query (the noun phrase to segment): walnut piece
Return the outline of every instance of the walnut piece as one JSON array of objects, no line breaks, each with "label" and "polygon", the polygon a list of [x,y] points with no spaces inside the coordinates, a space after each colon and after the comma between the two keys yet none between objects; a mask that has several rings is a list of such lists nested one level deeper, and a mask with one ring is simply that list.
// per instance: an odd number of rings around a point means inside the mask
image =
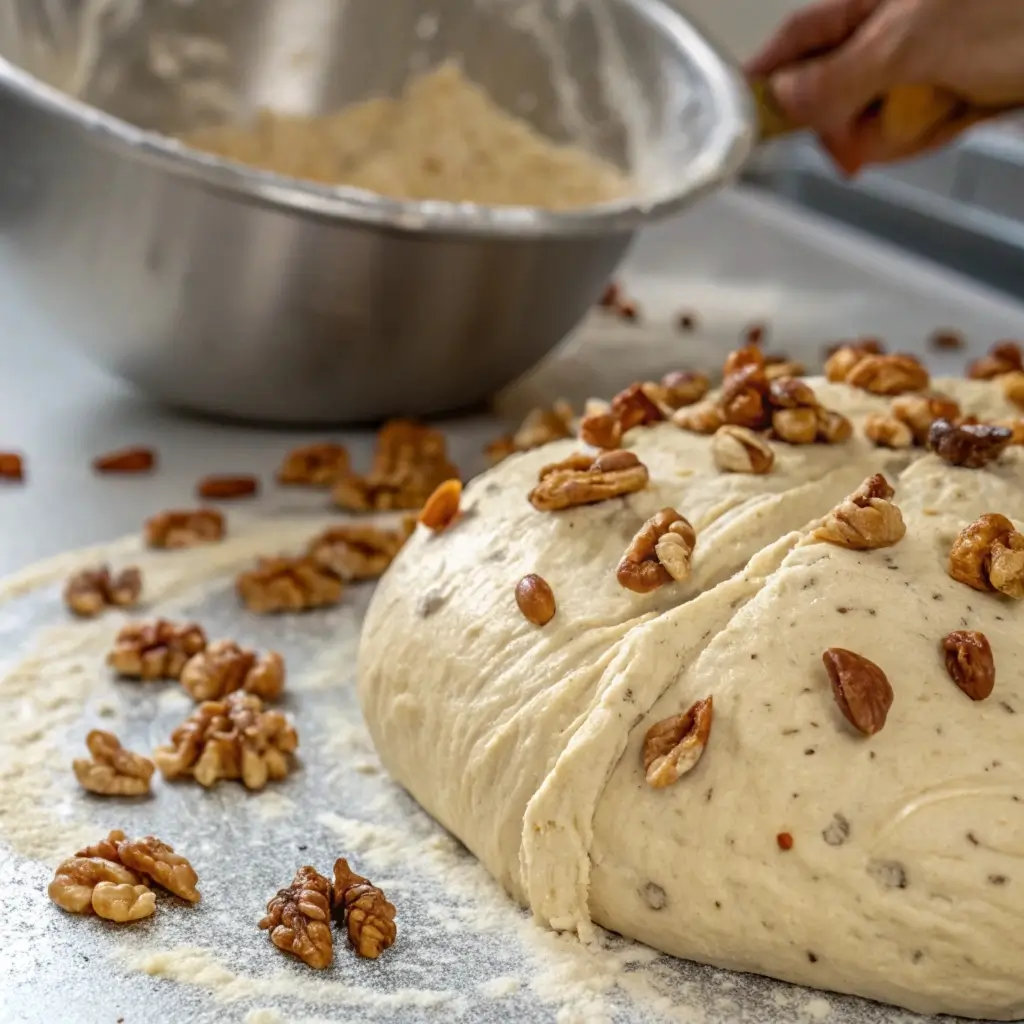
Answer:
[{"label": "walnut piece", "polygon": [[117,884],[103,881],[97,884],[93,890],[91,904],[96,914],[102,918],[118,923],[125,923],[145,918],[154,914],[156,906],[155,895],[146,885]]},{"label": "walnut piece", "polygon": [[645,522],[632,540],[617,568],[616,576],[621,586],[636,593],[645,594],[674,581],[683,581],[690,576],[692,553],[696,543],[696,535],[690,523],[672,508],[664,508]]},{"label": "walnut piece", "polygon": [[255,569],[240,574],[236,580],[236,591],[247,608],[257,614],[300,612],[337,605],[342,597],[343,582],[332,572],[308,556],[266,558],[260,559]]},{"label": "walnut piece", "polygon": [[[731,372],[725,377],[718,401],[718,407],[725,424],[744,427],[753,430],[766,429],[771,423],[772,411],[768,394],[769,384],[764,372],[763,364],[749,363]],[[733,352],[730,358],[739,356],[741,352]]]},{"label": "walnut piece", "polygon": [[290,886],[281,890],[268,902],[266,916],[260,920],[258,928],[269,931],[271,940],[276,947],[300,958],[313,969],[326,969],[333,961],[333,940],[330,928],[331,908],[331,886],[329,881],[310,866],[304,866],[297,871]]},{"label": "walnut piece", "polygon": [[650,397],[644,383],[634,383],[613,397],[611,403],[611,412],[619,418],[622,431],[625,432],[635,427],[652,425],[665,419],[665,415],[655,400]]},{"label": "walnut piece", "polygon": [[987,380],[992,379],[1016,372],[1024,371],[1024,351],[1018,343],[1010,341],[1004,341],[993,346],[987,355],[972,363],[967,370],[967,376],[972,379],[980,379]]},{"label": "walnut piece", "polygon": [[866,437],[877,446],[893,449],[905,449],[914,446],[914,435],[910,427],[904,422],[894,416],[886,416],[878,414],[871,414],[866,417],[864,428]]},{"label": "walnut piece", "polygon": [[817,412],[818,422],[818,440],[826,444],[839,444],[851,439],[853,432],[852,423],[843,415],[835,411],[822,408],[818,408]]},{"label": "walnut piece", "polygon": [[197,623],[178,623],[161,619],[129,622],[118,632],[113,649],[108,654],[107,661],[121,677],[144,680],[178,680],[187,661],[206,647],[207,639],[203,630]]},{"label": "walnut piece", "polygon": [[710,388],[710,381],[706,375],[698,372],[674,371],[663,376],[660,382],[661,400],[669,409],[674,410],[694,405],[705,397]]},{"label": "walnut piece", "polygon": [[725,422],[717,403],[711,400],[703,400],[691,406],[682,408],[673,413],[671,419],[672,423],[681,429],[702,435],[714,434]]},{"label": "walnut piece", "polygon": [[972,701],[979,701],[988,698],[993,691],[995,678],[995,665],[991,646],[982,632],[959,629],[948,634],[942,642],[946,668],[953,681]]},{"label": "walnut piece", "polygon": [[334,866],[331,902],[335,919],[345,923],[350,943],[360,957],[375,959],[395,942],[397,935],[397,927],[395,923],[396,909],[386,898],[381,890],[350,868],[346,859],[339,857]]},{"label": "walnut piece", "polygon": [[849,375],[857,364],[870,355],[881,354],[879,348],[870,346],[859,342],[839,345],[830,353],[824,367],[827,380],[834,383],[846,382]]},{"label": "walnut piece", "polygon": [[270,781],[284,779],[290,770],[289,756],[298,747],[298,736],[289,719],[281,712],[263,709],[263,702],[256,696],[239,690],[220,701],[205,701],[172,733],[169,744],[154,750],[153,761],[166,779],[191,777],[205,787],[211,787],[222,779],[241,780],[248,789],[260,790]]},{"label": "walnut piece", "polygon": [[198,876],[188,860],[179,854],[168,844],[153,836],[145,836],[134,840],[122,839],[117,846],[118,854],[122,863],[127,867],[150,879],[179,898],[195,903],[201,899],[197,888]]},{"label": "walnut piece", "polygon": [[96,568],[79,570],[67,580],[64,590],[64,602],[71,612],[80,617],[94,617],[107,607],[132,607],[137,604],[142,590],[142,578],[140,570],[133,566],[127,567],[115,575],[111,574],[109,566],[103,565]]},{"label": "walnut piece", "polygon": [[767,474],[773,467],[775,459],[771,446],[761,436],[746,428],[730,425],[723,425],[714,435],[711,445],[712,456],[716,467],[725,472],[730,472],[761,475]]},{"label": "walnut piece", "polygon": [[179,549],[217,542],[223,539],[225,528],[224,517],[218,510],[201,508],[194,510],[170,510],[162,512],[146,521],[144,528],[144,539],[148,546],[155,549]]},{"label": "walnut piece", "polygon": [[205,477],[199,480],[196,486],[197,495],[200,499],[225,501],[255,496],[259,490],[259,479],[252,475],[214,475]]},{"label": "walnut piece", "polygon": [[120,830],[112,830],[105,838],[76,852],[75,857],[95,857],[120,863],[120,859],[117,846],[126,838],[124,832]]},{"label": "walnut piece", "polygon": [[155,769],[154,763],[145,757],[124,749],[114,734],[100,730],[93,730],[88,733],[85,743],[93,760],[74,759],[73,769],[78,782],[84,789],[100,795],[137,796],[150,792],[150,781]]},{"label": "walnut piece", "polygon": [[903,354],[888,354],[886,355],[868,355],[857,362],[847,374],[846,383],[874,394],[883,395],[897,395],[912,391],[919,391],[928,387],[930,380],[927,370],[915,357]]},{"label": "walnut piece", "polygon": [[783,359],[777,360],[766,358],[765,375],[769,382],[782,378],[794,378],[806,376],[806,366],[798,361]]},{"label": "walnut piece", "polygon": [[1004,395],[1008,400],[1024,410],[1024,370],[1019,370],[1005,375],[1001,379],[1001,384]]},{"label": "walnut piece", "polygon": [[90,913],[94,911],[93,898],[95,887],[103,882],[134,887],[140,884],[140,878],[131,870],[118,861],[102,857],[77,855],[66,859],[59,865],[48,887],[49,899],[62,909],[71,913]]},{"label": "walnut piece", "polygon": [[399,527],[391,530],[365,524],[345,524],[329,528],[312,540],[305,552],[313,562],[344,581],[356,581],[379,578],[388,567],[415,529],[415,519],[408,517]]},{"label": "walnut piece", "polygon": [[297,448],[288,453],[277,472],[277,480],[280,484],[296,486],[329,487],[350,471],[350,464],[348,452],[344,446],[329,442],[310,444]]},{"label": "walnut piece", "polygon": [[1010,520],[1001,514],[986,514],[963,529],[954,542],[949,555],[948,572],[952,578],[979,591],[997,591],[1017,600],[1024,599],[1024,535],[1017,531]]},{"label": "walnut piece", "polygon": [[868,550],[892,546],[902,539],[907,531],[900,510],[892,501],[894,492],[883,475],[879,474],[866,480],[860,488],[835,507],[811,535],[812,539],[855,550]]},{"label": "walnut piece", "polygon": [[23,482],[25,477],[24,457],[14,452],[0,451],[0,481],[11,482]]},{"label": "walnut piece", "polygon": [[115,451],[96,457],[93,461],[93,467],[96,472],[106,474],[132,474],[149,472],[156,466],[156,453],[149,447],[133,447]]},{"label": "walnut piece", "polygon": [[1013,431],[999,426],[980,424],[955,425],[944,419],[936,419],[931,425],[928,436],[928,447],[947,464],[967,468],[981,468],[998,459],[1011,443]]},{"label": "walnut piece", "polygon": [[528,574],[519,581],[514,592],[518,607],[527,620],[538,627],[543,627],[554,617],[556,610],[555,598],[549,583],[537,574]]},{"label": "walnut piece", "polygon": [[672,784],[695,767],[703,754],[708,742],[713,719],[713,698],[709,696],[696,702],[684,713],[667,718],[653,725],[645,735],[642,751],[643,765],[647,783],[653,788],[663,788]]},{"label": "walnut piece", "polygon": [[819,419],[818,410],[807,407],[802,408],[782,409],[773,412],[771,424],[774,436],[780,440],[793,445],[807,445],[815,443],[818,439],[819,429]]},{"label": "walnut piece", "polygon": [[428,498],[419,514],[418,521],[428,529],[435,533],[443,532],[454,524],[459,517],[462,492],[462,482],[458,479],[449,479],[438,485]]},{"label": "walnut piece", "polygon": [[595,458],[578,453],[559,463],[543,467],[539,475],[539,483],[529,494],[530,503],[539,511],[559,511],[577,506],[601,502],[641,490],[647,485],[649,477],[647,469],[633,453],[626,451],[604,452]]},{"label": "walnut piece", "polygon": [[859,654],[840,648],[829,648],[823,654],[823,662],[829,677],[835,701],[845,718],[863,735],[873,735],[882,729],[893,701],[893,690],[884,672],[875,664]]},{"label": "walnut piece", "polygon": [[891,407],[891,415],[909,428],[916,444],[923,446],[927,444],[929,432],[935,420],[944,419],[954,422],[959,422],[961,418],[961,411],[958,403],[948,396],[936,393],[929,395],[907,395],[894,398]]},{"label": "walnut piece", "polygon": [[285,666],[282,656],[273,650],[261,656],[250,650],[242,648],[232,640],[220,640],[209,644],[205,649],[191,658],[183,668],[180,678],[182,686],[196,702],[219,700],[231,693],[240,690],[253,694],[265,701],[276,701],[283,691],[285,679]]},{"label": "walnut piece", "polygon": [[603,450],[610,450],[617,449],[621,446],[622,436],[622,424],[618,415],[611,412],[597,412],[585,416],[581,419],[579,429],[579,439],[584,443]]},{"label": "walnut piece", "polygon": [[748,341],[744,346],[730,352],[724,361],[722,373],[723,380],[752,368],[763,371],[766,365],[765,357],[759,347],[759,341]]}]

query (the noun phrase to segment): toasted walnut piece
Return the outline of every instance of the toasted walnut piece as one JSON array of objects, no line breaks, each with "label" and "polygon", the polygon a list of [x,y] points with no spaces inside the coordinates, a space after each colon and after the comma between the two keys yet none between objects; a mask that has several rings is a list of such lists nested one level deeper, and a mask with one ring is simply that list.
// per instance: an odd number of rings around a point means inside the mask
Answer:
[{"label": "toasted walnut piece", "polygon": [[48,889],[49,899],[62,909],[71,913],[92,913],[92,898],[95,887],[101,882],[134,886],[140,884],[140,879],[132,870],[118,862],[99,857],[75,856],[64,860],[58,867]]},{"label": "toasted walnut piece", "polygon": [[994,688],[995,674],[994,659],[990,644],[984,634],[978,631],[958,630],[950,633],[944,638],[941,644],[948,673],[957,686],[973,701],[984,700],[990,696]]},{"label": "toasted walnut piece", "polygon": [[852,423],[844,415],[832,410],[820,408],[817,410],[818,422],[818,440],[826,444],[838,444],[843,443],[852,437],[853,431]]},{"label": "toasted walnut piece", "polygon": [[314,538],[307,547],[306,554],[316,563],[344,581],[375,579],[383,574],[415,529],[415,520],[411,519],[395,529],[384,529],[375,526],[359,524],[345,524],[329,528]]},{"label": "toasted walnut piece", "polygon": [[671,419],[674,424],[681,429],[703,435],[712,435],[725,423],[718,405],[714,401],[708,400],[698,402],[692,406],[682,408],[673,413]]},{"label": "toasted walnut piece", "polygon": [[215,475],[202,478],[196,485],[197,496],[203,499],[224,501],[254,496],[259,492],[259,483],[258,478],[252,475]]},{"label": "toasted walnut piece", "polygon": [[131,607],[137,604],[142,590],[142,579],[140,570],[133,566],[127,567],[115,575],[111,574],[109,566],[104,565],[94,568],[80,570],[68,578],[64,590],[64,601],[69,610],[81,617],[93,617],[101,612],[106,606]]},{"label": "toasted walnut piece", "polygon": [[170,510],[162,512],[146,521],[144,528],[144,540],[149,547],[157,549],[178,549],[222,541],[225,531],[224,516],[218,510],[202,508],[195,510]]},{"label": "toasted walnut piece", "polygon": [[704,373],[694,372],[674,371],[669,373],[662,377],[660,384],[665,405],[674,410],[693,405],[705,397],[710,388],[710,381]]},{"label": "toasted walnut piece", "polygon": [[99,917],[118,923],[125,923],[142,919],[155,913],[155,894],[145,885],[116,884],[109,882],[99,882],[92,892],[91,907]]},{"label": "toasted walnut piece", "polygon": [[929,395],[907,395],[894,398],[891,407],[891,416],[909,426],[916,444],[923,446],[927,444],[929,431],[935,420],[942,419],[957,423],[961,417],[961,411],[957,402],[946,395],[936,393]]},{"label": "toasted walnut piece", "polygon": [[0,452],[0,481],[15,482],[23,482],[25,475],[23,457],[19,454],[11,452]]},{"label": "toasted walnut piece", "polygon": [[813,390],[804,382],[793,377],[780,377],[769,381],[768,390],[769,402],[774,409],[788,409],[817,408],[819,403]]},{"label": "toasted walnut piece", "polygon": [[149,472],[156,466],[156,453],[149,447],[132,447],[108,453],[97,457],[93,461],[93,467],[96,472],[106,474],[132,474]]},{"label": "toasted walnut piece", "polygon": [[751,364],[740,369],[725,378],[718,404],[724,423],[756,430],[767,428],[770,424],[772,411],[768,396],[768,383],[762,367]]},{"label": "toasted walnut piece", "polygon": [[903,354],[869,355],[856,363],[846,376],[846,383],[874,394],[883,395],[897,395],[911,391],[919,391],[928,387],[930,380],[927,370],[915,357]]},{"label": "toasted walnut piece", "polygon": [[218,700],[235,691],[242,690],[256,695],[266,701],[273,701],[279,698],[283,690],[285,678],[285,668],[282,656],[273,650],[262,656],[240,647],[233,640],[219,640],[208,645],[205,650],[192,657],[184,667],[180,679],[182,686],[196,702]]},{"label": "toasted walnut piece", "polygon": [[457,479],[450,479],[440,483],[427,500],[419,515],[419,522],[435,533],[442,532],[454,524],[459,517],[462,492],[462,482]]},{"label": "toasted walnut piece", "polygon": [[107,837],[76,852],[77,857],[92,858],[96,857],[120,864],[120,859],[117,847],[125,837],[125,833],[120,830],[112,830]]},{"label": "toasted walnut piece", "polygon": [[513,436],[513,440],[517,451],[531,450],[557,440],[570,438],[573,433],[574,413],[571,404],[561,398],[550,408],[537,407],[529,412]]},{"label": "toasted walnut piece", "polygon": [[397,935],[397,927],[395,923],[396,909],[386,898],[381,890],[350,868],[346,859],[340,858],[335,862],[332,892],[332,907],[335,918],[340,923],[344,920],[351,945],[360,957],[375,959],[395,942]]},{"label": "toasted walnut piece", "polygon": [[863,347],[856,345],[843,345],[834,350],[825,363],[825,372],[827,380],[834,383],[840,383],[845,382],[852,371],[858,364],[870,354]]},{"label": "toasted walnut piece", "polygon": [[118,634],[113,648],[106,659],[119,676],[143,680],[178,679],[188,659],[205,648],[207,641],[203,629],[195,623],[178,623],[161,619],[127,623]]},{"label": "toasted walnut piece", "polygon": [[1013,434],[1009,429],[992,425],[955,425],[944,419],[937,419],[930,427],[927,446],[948,464],[968,468],[982,468],[997,459],[1010,444]]},{"label": "toasted walnut piece", "polygon": [[819,425],[818,410],[808,407],[803,408],[781,409],[772,413],[772,433],[780,440],[793,445],[806,445],[815,443],[818,439]]},{"label": "toasted walnut piece", "polygon": [[166,779],[192,777],[206,788],[222,779],[241,780],[249,789],[262,789],[268,781],[284,779],[290,770],[289,756],[298,747],[298,736],[289,719],[278,711],[264,709],[260,697],[237,690],[220,701],[205,701],[171,734],[170,744],[156,748],[152,759]]},{"label": "toasted walnut piece", "polygon": [[341,599],[343,588],[342,580],[308,556],[266,558],[260,559],[255,569],[240,574],[236,580],[236,590],[241,600],[249,610],[257,614],[300,612],[336,605]]},{"label": "toasted walnut piece", "polygon": [[753,369],[763,372],[766,364],[764,355],[758,346],[759,341],[749,341],[746,345],[730,352],[727,356],[723,365],[722,377],[726,379],[747,370]]},{"label": "toasted walnut piece", "polygon": [[986,514],[964,528],[953,543],[949,557],[948,572],[951,577],[979,591],[992,591],[996,588],[990,576],[993,560],[997,553],[1006,563],[1008,555],[1024,549],[1024,536],[1017,532],[1009,518],[999,514]]},{"label": "toasted walnut piece", "polygon": [[188,860],[174,851],[173,847],[152,835],[131,840],[125,839],[118,844],[118,852],[121,862],[126,866],[149,878],[178,897],[191,902],[199,902],[200,894],[197,888],[198,876]]},{"label": "toasted walnut piece", "polygon": [[528,574],[519,581],[514,592],[518,607],[527,620],[537,626],[543,627],[555,616],[556,606],[553,592],[547,581],[537,574]]},{"label": "toasted walnut piece", "polygon": [[301,958],[312,969],[326,969],[333,961],[333,940],[330,928],[331,906],[331,883],[309,865],[298,869],[290,887],[281,890],[268,902],[266,916],[260,920],[258,928],[270,931],[270,939],[277,948]]},{"label": "toasted walnut piece", "polygon": [[621,586],[636,593],[645,594],[674,581],[683,581],[690,576],[692,553],[696,543],[696,535],[690,523],[672,508],[664,508],[645,522],[634,537],[619,563],[616,575]]},{"label": "toasted walnut piece", "polygon": [[278,482],[284,485],[323,487],[330,486],[350,471],[350,462],[348,452],[344,446],[329,442],[323,442],[300,447],[288,453],[279,468],[276,475]]},{"label": "toasted walnut piece", "polygon": [[801,377],[806,375],[806,366],[798,361],[782,359],[778,361],[767,360],[765,368],[765,375],[769,382],[779,379]]},{"label": "toasted walnut piece", "polygon": [[904,449],[912,447],[914,443],[914,436],[910,426],[893,416],[885,416],[878,414],[871,414],[866,417],[864,428],[866,437],[877,446],[893,449]]},{"label": "toasted walnut piece", "polygon": [[153,762],[147,758],[124,749],[114,734],[100,730],[93,730],[86,736],[86,745],[93,760],[79,759],[73,760],[73,769],[76,777],[83,789],[102,795],[133,796],[143,795],[150,791],[150,781],[155,769]]},{"label": "toasted walnut piece", "polygon": [[649,426],[666,418],[656,402],[649,397],[643,383],[634,383],[614,396],[611,402],[611,412],[618,416],[624,432],[639,426]]},{"label": "toasted walnut piece", "polygon": [[1000,382],[1005,398],[1024,410],[1024,371],[1015,371],[1002,377]]},{"label": "toasted walnut piece", "polygon": [[649,477],[647,469],[633,453],[625,451],[605,452],[591,460],[589,456],[574,455],[560,464],[541,469],[539,484],[528,494],[531,504],[540,511],[559,511],[581,505],[597,503],[641,490],[646,487]]},{"label": "toasted walnut piece", "polygon": [[882,729],[893,701],[893,690],[884,672],[875,664],[859,654],[840,648],[829,648],[823,654],[823,662],[829,677],[835,701],[845,718],[863,735],[873,735]]},{"label": "toasted walnut piece", "polygon": [[645,735],[642,751],[643,763],[647,784],[654,788],[663,788],[672,784],[695,767],[703,754],[709,739],[713,713],[713,698],[709,696],[703,700],[697,701],[684,713],[667,718],[653,725]]},{"label": "toasted walnut piece", "polygon": [[1003,594],[1017,600],[1024,600],[1024,534],[1015,531],[1007,540],[997,540],[992,543],[989,561],[989,580],[994,589]]},{"label": "toasted walnut piece", "polygon": [[769,473],[774,464],[774,454],[770,446],[761,436],[746,428],[736,426],[724,425],[714,435],[711,446],[712,455],[716,466],[722,471],[760,475]]},{"label": "toasted walnut piece", "polygon": [[957,351],[966,347],[965,339],[959,331],[948,329],[938,329],[931,334],[928,341],[930,348],[938,352]]},{"label": "toasted walnut piece", "polygon": [[1004,341],[993,346],[987,355],[969,365],[967,369],[967,376],[972,379],[992,379],[1016,372],[1024,371],[1024,351],[1018,343],[1010,341]]},{"label": "toasted walnut piece", "polygon": [[585,416],[581,419],[579,429],[579,439],[584,443],[605,450],[617,449],[621,446],[622,434],[622,425],[618,415],[610,412],[603,412]]},{"label": "toasted walnut piece", "polygon": [[878,474],[864,482],[860,488],[835,507],[811,535],[813,539],[855,550],[867,550],[892,546],[902,539],[907,531],[900,510],[891,500],[894,492],[882,475]]}]

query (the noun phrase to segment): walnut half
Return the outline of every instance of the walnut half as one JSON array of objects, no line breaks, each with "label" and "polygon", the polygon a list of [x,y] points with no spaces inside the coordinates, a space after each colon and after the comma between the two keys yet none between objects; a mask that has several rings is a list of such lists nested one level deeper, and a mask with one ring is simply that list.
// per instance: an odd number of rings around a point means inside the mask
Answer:
[{"label": "walnut half", "polygon": [[107,607],[131,607],[137,604],[142,590],[142,578],[139,568],[131,566],[113,575],[108,566],[103,565],[96,568],[79,570],[69,578],[64,589],[64,601],[69,610],[79,617],[95,617]]},{"label": "walnut half", "polygon": [[137,796],[150,793],[150,781],[155,769],[154,763],[147,758],[124,749],[114,734],[101,730],[91,730],[86,738],[86,745],[93,760],[77,759],[73,761],[73,769],[78,782],[84,789],[100,795]]},{"label": "walnut half", "polygon": [[711,443],[712,456],[716,467],[725,472],[761,475],[768,474],[774,465],[775,457],[770,445],[758,434],[748,428],[730,425],[724,425],[716,432]]},{"label": "walnut half", "polygon": [[139,680],[178,679],[187,661],[206,647],[207,640],[203,629],[195,623],[178,623],[161,619],[127,623],[120,631],[106,660],[120,676]]},{"label": "walnut half", "polygon": [[626,451],[604,452],[595,458],[578,452],[559,463],[543,467],[540,472],[538,485],[530,492],[529,501],[539,511],[559,511],[581,505],[597,503],[638,491],[646,487],[649,477],[648,470],[633,453]]},{"label": "walnut half", "polygon": [[236,590],[241,600],[249,610],[257,614],[301,612],[336,605],[342,598],[343,582],[332,572],[308,556],[290,557],[262,558],[254,569],[240,574],[236,580]]},{"label": "walnut half", "polygon": [[647,783],[653,788],[663,788],[672,784],[695,767],[703,754],[709,739],[713,715],[713,698],[710,696],[694,703],[685,713],[669,717],[653,725],[645,735],[642,751],[643,765]]},{"label": "walnut half", "polygon": [[223,539],[225,531],[225,519],[218,510],[201,508],[194,510],[170,510],[162,512],[146,521],[144,525],[144,540],[149,547],[157,549],[177,549],[218,542]]},{"label": "walnut half", "polygon": [[982,592],[997,591],[1016,600],[1024,600],[1024,535],[1017,531],[1011,521],[1001,514],[986,514],[963,529],[954,542],[949,555],[948,572],[952,578]]},{"label": "walnut half", "polygon": [[386,898],[380,889],[352,870],[344,858],[340,858],[335,862],[331,900],[333,912],[337,920],[345,923],[350,943],[360,957],[375,959],[395,942],[397,935],[397,927],[395,923],[396,909]]},{"label": "walnut half", "polygon": [[388,567],[415,529],[415,521],[410,517],[397,529],[383,529],[373,525],[348,523],[329,528],[310,541],[306,553],[313,562],[345,581],[358,581],[378,578]]},{"label": "walnut half", "polygon": [[941,643],[947,672],[962,692],[974,701],[984,700],[992,694],[995,678],[995,665],[991,646],[982,632],[959,629],[948,634]]},{"label": "walnut half", "polygon": [[118,885],[138,886],[141,878],[118,861],[102,857],[77,855],[66,859],[59,865],[48,887],[49,899],[62,909],[71,913],[94,913],[93,896],[96,886],[102,882]]},{"label": "walnut half", "polygon": [[170,845],[153,836],[146,836],[132,840],[122,839],[116,847],[122,864],[153,880],[162,887],[180,898],[192,903],[200,901],[200,894],[197,888],[198,876],[187,858],[175,852]]},{"label": "walnut half", "polygon": [[212,643],[189,660],[182,671],[180,680],[183,687],[195,701],[218,700],[237,690],[243,690],[267,701],[278,700],[284,687],[285,668],[282,656],[272,651],[260,656],[230,640],[221,640]]},{"label": "walnut half", "polygon": [[616,576],[621,586],[636,593],[648,593],[666,584],[687,579],[690,575],[692,554],[696,541],[696,535],[690,523],[674,509],[665,508],[649,519],[634,537],[618,565]]},{"label": "walnut half", "polygon": [[840,648],[830,648],[823,653],[823,660],[831,685],[834,699],[844,717],[863,735],[873,735],[882,729],[893,701],[893,690],[884,672],[875,664],[857,653]]},{"label": "walnut half", "polygon": [[945,462],[950,465],[974,469],[981,468],[998,459],[1010,444],[1013,437],[1012,430],[999,426],[983,424],[969,424],[955,425],[945,419],[937,419],[931,424],[928,435],[928,447]]},{"label": "walnut half", "polygon": [[879,474],[864,481],[860,488],[835,507],[811,535],[812,539],[855,550],[875,549],[894,545],[904,537],[906,530],[900,510],[892,501],[894,491],[883,475]]},{"label": "walnut half", "polygon": [[326,969],[333,961],[333,940],[330,928],[331,906],[331,886],[329,881],[309,865],[298,870],[290,886],[281,890],[268,902],[266,916],[258,923],[260,929],[269,931],[271,940],[275,946],[300,958],[313,969]]}]

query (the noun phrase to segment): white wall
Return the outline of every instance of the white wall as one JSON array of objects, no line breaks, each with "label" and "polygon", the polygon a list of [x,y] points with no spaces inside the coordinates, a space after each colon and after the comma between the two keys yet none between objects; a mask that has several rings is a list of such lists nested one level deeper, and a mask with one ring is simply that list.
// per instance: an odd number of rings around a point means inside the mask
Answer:
[{"label": "white wall", "polygon": [[802,6],[806,0],[672,0],[680,9],[689,14],[724,48],[735,57],[741,60],[752,55],[786,14]]}]

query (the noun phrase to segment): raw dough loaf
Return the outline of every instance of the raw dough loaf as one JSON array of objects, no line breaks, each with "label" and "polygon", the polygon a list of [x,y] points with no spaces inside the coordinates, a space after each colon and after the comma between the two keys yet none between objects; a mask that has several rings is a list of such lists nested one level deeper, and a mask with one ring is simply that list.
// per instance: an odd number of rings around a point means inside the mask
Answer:
[{"label": "raw dough loaf", "polygon": [[[1014,449],[996,466],[978,471],[951,469],[933,456],[875,450],[858,439],[838,447],[775,445],[776,469],[765,478],[719,473],[710,463],[709,440],[663,425],[629,432],[626,442],[651,469],[650,487],[623,499],[557,514],[535,512],[525,499],[540,467],[579,447],[566,441],[507,460],[468,487],[458,528],[435,537],[420,529],[378,587],[365,624],[359,667],[361,701],[379,752],[390,773],[477,855],[512,895],[552,927],[588,932],[591,920],[680,957],[897,1003],[921,1011],[1007,1019],[1024,1016],[1024,937],[1017,926],[1024,908],[1024,608],[1002,597],[975,592],[946,575],[946,554],[959,528],[987,511],[1024,519],[1024,450]],[[637,526],[666,504],[688,517],[699,532],[692,578],[643,597],[621,589],[612,571]],[[908,526],[906,538],[890,550],[855,552],[811,541],[807,527],[876,470],[887,473]],[[833,701],[820,654],[829,646],[848,647],[879,663],[895,688],[895,701],[884,730],[869,740],[851,731]],[[648,727],[713,694],[714,725],[708,750],[694,771],[664,791],[645,785],[639,748]],[[941,637],[960,627],[981,630],[990,639],[998,669],[993,697],[974,704],[950,682],[939,649]],[[529,624],[514,605],[514,584],[529,571],[541,574],[553,587],[559,612],[543,630]],[[938,381],[969,412],[1013,416],[990,383]],[[840,385],[812,382],[825,404],[859,420],[889,403]],[[783,831],[795,837],[788,853],[775,840]]]}]

